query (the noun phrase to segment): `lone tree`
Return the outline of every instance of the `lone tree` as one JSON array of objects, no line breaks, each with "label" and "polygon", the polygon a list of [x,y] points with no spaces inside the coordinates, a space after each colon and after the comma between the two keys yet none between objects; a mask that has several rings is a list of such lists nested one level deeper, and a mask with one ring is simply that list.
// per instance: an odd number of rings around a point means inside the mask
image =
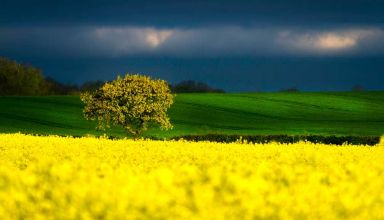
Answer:
[{"label": "lone tree", "polygon": [[119,76],[116,80],[106,83],[94,92],[86,92],[81,94],[81,99],[85,104],[84,111],[84,115],[87,120],[97,120],[98,124],[97,129],[102,129],[109,128],[111,124],[120,125],[130,134],[136,137],[140,136],[143,131],[147,130],[149,126],[158,125],[163,129],[167,129],[172,128],[170,121],[166,114],[167,110],[173,103],[173,96],[167,82],[163,80],[152,80],[150,77],[136,74],[127,74],[124,78]]}]

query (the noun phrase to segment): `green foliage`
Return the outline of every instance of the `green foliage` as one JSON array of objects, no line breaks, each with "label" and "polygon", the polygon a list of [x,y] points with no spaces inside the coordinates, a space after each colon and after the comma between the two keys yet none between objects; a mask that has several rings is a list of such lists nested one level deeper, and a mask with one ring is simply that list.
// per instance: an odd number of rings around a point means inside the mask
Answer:
[{"label": "green foliage", "polygon": [[132,75],[128,74],[123,78],[119,77],[114,81],[105,83],[101,88],[92,93],[87,91],[81,95],[81,100],[85,103],[84,112],[85,118],[89,120],[97,120],[99,129],[109,128],[111,123],[122,126],[127,132],[137,137],[144,131],[148,129],[148,125],[157,124],[163,129],[168,129],[172,127],[169,119],[166,114],[167,110],[173,103],[173,96],[170,91],[168,84],[163,80],[153,80],[149,77],[140,75]]},{"label": "green foliage", "polygon": [[104,84],[101,80],[94,81],[90,81],[86,82],[79,86],[80,85],[66,83],[62,83],[50,77],[45,77],[40,70],[32,66],[28,65],[24,65],[12,60],[5,58],[0,57],[0,95],[5,96],[30,96],[53,95],[76,95],[80,94],[80,91],[94,91]]},{"label": "green foliage", "polygon": [[45,79],[46,83],[46,86],[48,94],[46,95],[78,95],[80,94],[78,86],[74,84],[64,84],[50,77],[46,77]]},{"label": "green foliage", "polygon": [[99,80],[95,80],[97,81],[89,81],[85,82],[81,85],[80,90],[84,92],[91,92],[95,91],[101,87],[106,82]]},{"label": "green foliage", "polygon": [[40,70],[34,67],[26,65],[23,65],[9,59],[0,57],[0,95],[43,95],[47,93],[47,90],[44,78]]},{"label": "green foliage", "polygon": [[172,92],[177,93],[225,93],[225,91],[221,89],[218,89],[210,87],[208,84],[191,80],[186,80],[188,81],[183,81],[174,85],[171,86]]}]

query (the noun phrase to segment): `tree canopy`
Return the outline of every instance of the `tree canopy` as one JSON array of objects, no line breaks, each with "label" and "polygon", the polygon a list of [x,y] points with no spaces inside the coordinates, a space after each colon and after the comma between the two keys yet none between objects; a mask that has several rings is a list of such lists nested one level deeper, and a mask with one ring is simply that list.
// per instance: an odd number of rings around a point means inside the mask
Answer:
[{"label": "tree canopy", "polygon": [[81,94],[81,100],[85,103],[84,112],[85,119],[98,121],[98,129],[102,129],[109,128],[111,124],[120,125],[130,134],[136,137],[141,135],[143,131],[147,130],[149,126],[158,125],[163,129],[173,128],[167,115],[167,110],[173,103],[173,96],[167,82],[163,80],[154,80],[147,76],[135,74],[128,74],[124,77],[118,77],[116,80],[106,83],[100,88],[94,92],[85,92]]},{"label": "tree canopy", "polygon": [[7,58],[0,57],[0,95],[43,95],[47,93],[45,85],[45,80],[43,75],[40,70],[32,66],[28,65],[21,64]]}]

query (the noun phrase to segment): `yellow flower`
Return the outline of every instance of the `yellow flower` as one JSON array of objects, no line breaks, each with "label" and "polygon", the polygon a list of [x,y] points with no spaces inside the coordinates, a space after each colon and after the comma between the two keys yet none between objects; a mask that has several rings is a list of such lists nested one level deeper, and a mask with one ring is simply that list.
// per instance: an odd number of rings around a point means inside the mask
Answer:
[{"label": "yellow flower", "polygon": [[76,138],[51,136],[47,137],[38,137],[19,134],[0,134],[0,219],[384,219],[384,180],[381,176],[384,172],[384,151],[383,142],[375,147],[361,146],[338,146],[306,143],[286,144],[253,144],[240,142],[227,144],[204,142],[134,140],[112,140],[90,137]]}]

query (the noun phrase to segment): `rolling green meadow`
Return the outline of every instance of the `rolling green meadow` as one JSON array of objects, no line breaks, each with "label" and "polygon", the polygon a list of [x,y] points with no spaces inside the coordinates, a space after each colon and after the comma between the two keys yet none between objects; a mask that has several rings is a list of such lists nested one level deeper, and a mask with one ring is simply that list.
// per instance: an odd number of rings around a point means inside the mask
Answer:
[{"label": "rolling green meadow", "polygon": [[[384,92],[300,92],[294,93],[282,92],[280,93],[239,93],[217,94],[177,94],[173,105],[168,112],[174,127],[172,130],[164,131],[157,129],[148,130],[144,135],[159,138],[169,138],[175,136],[197,134],[232,134],[249,135],[256,134],[260,135],[267,134],[309,135],[313,134],[324,135],[384,135]],[[12,133],[16,132],[46,135],[50,134],[79,136],[90,135],[101,135],[105,133],[110,136],[119,137],[127,136],[124,130],[116,127],[106,131],[95,131],[95,122],[87,121],[83,118],[82,111],[83,105],[78,96],[51,96],[31,97],[9,96],[0,98],[0,133]]]}]

